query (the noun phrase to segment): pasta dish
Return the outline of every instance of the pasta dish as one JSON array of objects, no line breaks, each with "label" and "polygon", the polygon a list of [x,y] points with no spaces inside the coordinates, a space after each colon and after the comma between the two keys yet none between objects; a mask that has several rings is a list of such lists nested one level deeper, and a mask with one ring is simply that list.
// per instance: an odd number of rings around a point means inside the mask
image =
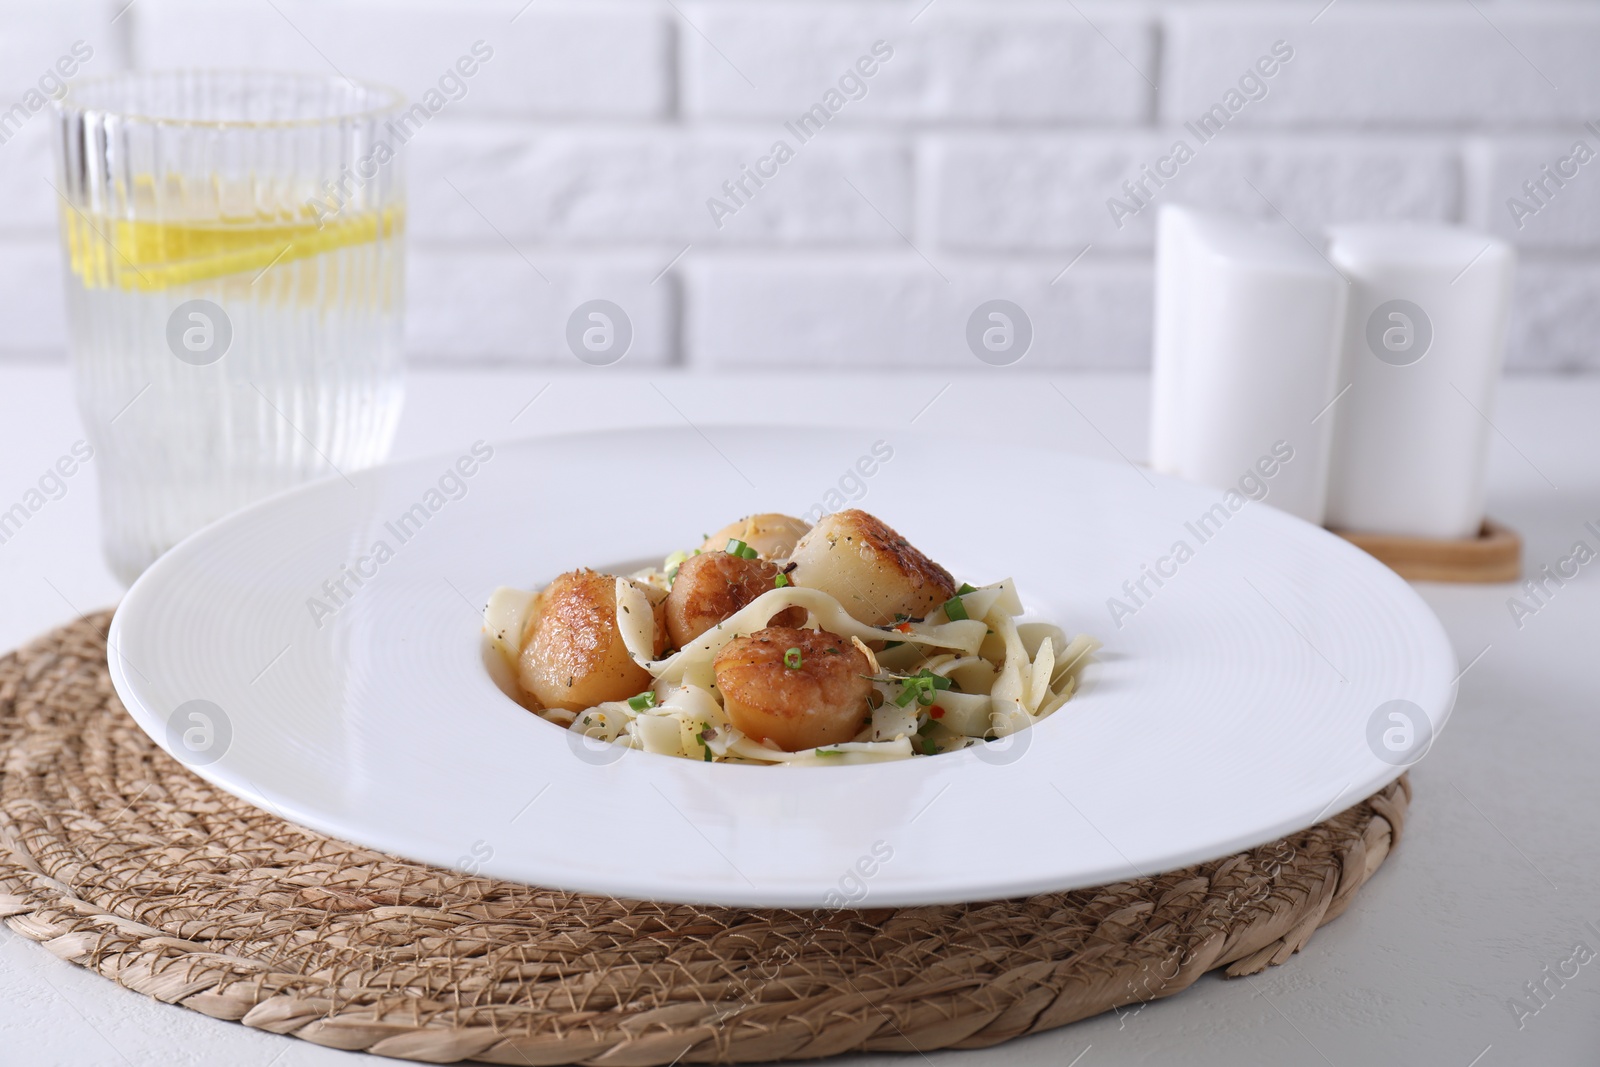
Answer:
[{"label": "pasta dish", "polygon": [[1010,579],[979,586],[961,583],[873,514],[845,509],[810,525],[782,514],[750,515],[707,537],[698,548],[669,555],[660,566],[621,576],[580,569],[561,574],[538,592],[497,589],[485,612],[487,640],[513,673],[524,705],[552,723],[594,739],[660,754],[710,762],[834,766],[922,757],[978,746],[1027,728],[1067,703],[1097,642],[1047,622],[1019,621],[1023,607]]}]

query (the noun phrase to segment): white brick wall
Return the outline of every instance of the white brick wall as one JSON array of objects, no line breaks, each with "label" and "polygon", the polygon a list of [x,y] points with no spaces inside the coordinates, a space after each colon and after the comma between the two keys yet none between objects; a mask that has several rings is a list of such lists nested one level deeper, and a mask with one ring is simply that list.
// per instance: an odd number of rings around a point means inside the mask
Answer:
[{"label": "white brick wall", "polygon": [[1079,263],[1052,285],[1065,263],[1033,256],[963,260],[937,269],[913,252],[892,251],[868,254],[804,253],[777,260],[767,255],[707,255],[688,268],[686,342],[699,361],[714,368],[815,366],[842,369],[870,364],[982,370],[964,341],[967,318],[978,304],[997,297],[1011,300],[1029,312],[1035,337],[1022,365],[1036,369],[1126,369],[1133,362],[1120,356],[1121,351],[1148,352],[1152,311],[1151,269],[1143,260],[1111,259]]},{"label": "white brick wall", "polygon": [[913,23],[918,4],[826,0],[761,3],[748,1],[686,4],[683,12],[693,24],[684,34],[683,111],[688,118],[790,117],[812,104],[880,40],[892,54],[868,80],[868,93],[841,113],[849,121],[885,120],[923,124],[965,123],[1002,125],[1071,123],[1124,126],[1147,121],[1154,91],[1118,54],[1118,50],[1142,71],[1152,71],[1156,28],[1150,19],[1104,10],[1092,26],[1066,3],[993,3],[977,6],[940,0]]},{"label": "white brick wall", "polygon": [[[932,227],[939,246],[955,250],[1050,250],[1075,252],[1084,247],[1150,250],[1154,233],[1154,208],[1115,225],[1105,203],[1108,196],[1121,196],[1121,183],[1168,151],[1185,130],[1168,129],[1158,133],[990,134],[953,136],[930,139]],[[1229,131],[1201,149],[1156,198],[1207,204],[1270,220],[1281,211],[1303,229],[1350,217],[1456,219],[1460,209],[1460,166],[1453,146],[1432,138],[1332,135],[1310,139]]]},{"label": "white brick wall", "polygon": [[[1005,297],[1029,311],[1036,340],[1018,369],[1143,368],[1149,359],[1151,209],[1115,225],[1105,202],[1169,147],[1280,39],[1293,49],[1250,103],[1154,197],[1288,219],[1308,234],[1327,221],[1390,218],[1461,220],[1514,240],[1523,256],[1512,334],[1512,366],[1529,371],[1600,369],[1600,157],[1580,167],[1519,225],[1505,202],[1583,141],[1600,155],[1600,55],[1600,9],[1542,0],[1313,0],[1093,2],[1086,0],[428,0],[64,0],[0,3],[0,111],[79,39],[95,48],[85,74],[137,67],[242,65],[340,71],[419,95],[479,39],[495,50],[469,88],[410,143],[409,345],[416,362],[571,364],[562,331],[575,305],[602,296],[626,308],[636,328],[629,364],[749,368],[918,364],[982,370],[965,347],[964,324],[978,302]],[[0,150],[0,359],[60,358],[64,337],[46,116],[38,115]],[[797,153],[739,212],[716,223],[705,202],[782,137]],[[883,41],[834,121],[803,145],[783,125],[819,101]]]},{"label": "white brick wall", "polygon": [[462,122],[438,129],[428,128],[412,142],[410,195],[416,240],[494,240],[484,215],[506,236],[534,247],[625,247],[655,242],[671,247],[660,266],[685,244],[760,244],[774,249],[797,245],[883,245],[899,241],[873,210],[874,205],[902,231],[910,226],[912,153],[909,143],[896,136],[830,129],[814,140],[740,211],[717,228],[704,202],[745,165],[755,162],[782,131],[766,125],[704,128],[655,126],[618,130],[610,127]]}]

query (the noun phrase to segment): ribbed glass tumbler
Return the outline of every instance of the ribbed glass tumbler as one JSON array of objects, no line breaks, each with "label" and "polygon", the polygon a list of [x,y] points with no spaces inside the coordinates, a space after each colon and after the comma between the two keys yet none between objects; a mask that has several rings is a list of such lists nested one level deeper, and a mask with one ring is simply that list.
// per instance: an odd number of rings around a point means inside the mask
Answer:
[{"label": "ribbed glass tumbler", "polygon": [[400,142],[390,121],[401,101],[392,91],[335,78],[261,72],[129,73],[75,83],[57,105],[56,165],[72,363],[80,411],[88,429],[99,480],[105,553],[116,576],[130,584],[155,558],[200,526],[272,493],[314,478],[342,476],[383,459],[392,441],[402,402],[404,183]]}]

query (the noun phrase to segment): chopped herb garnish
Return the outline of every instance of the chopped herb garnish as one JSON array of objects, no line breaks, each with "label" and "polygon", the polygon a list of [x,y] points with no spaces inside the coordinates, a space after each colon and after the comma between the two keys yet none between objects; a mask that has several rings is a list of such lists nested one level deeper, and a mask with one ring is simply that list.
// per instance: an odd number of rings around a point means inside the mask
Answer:
[{"label": "chopped herb garnish", "polygon": [[895,641],[886,641],[883,646],[883,651],[887,651],[894,648],[900,647],[905,644],[905,642]]},{"label": "chopped herb garnish", "polygon": [[951,621],[960,621],[969,619],[969,617],[959,594],[945,602],[944,609],[947,619]]},{"label": "chopped herb garnish", "polygon": [[780,573],[774,577],[774,586],[780,588],[788,586],[790,583],[787,575],[783,573]]},{"label": "chopped herb garnish", "polygon": [[627,702],[631,709],[636,712],[642,712],[656,706],[657,699],[654,691],[648,690],[630,698]]},{"label": "chopped herb garnish", "polygon": [[921,746],[924,754],[930,756],[938,753],[939,750],[931,737],[921,737]]},{"label": "chopped herb garnish", "polygon": [[787,668],[797,670],[801,668],[802,664],[802,652],[800,648],[796,647],[791,647],[784,652],[784,663]]},{"label": "chopped herb garnish", "polygon": [[831,756],[840,756],[844,754],[840,749],[826,749],[820,748],[815,750],[815,755],[820,757]]},{"label": "chopped herb garnish", "polygon": [[709,747],[703,747],[703,757],[705,762],[713,762],[713,754]]},{"label": "chopped herb garnish", "polygon": [[744,559],[754,559],[758,557],[759,553],[745,542],[741,540],[730,538],[725,549],[726,553]]},{"label": "chopped herb garnish", "polygon": [[906,707],[914,698],[920,706],[929,706],[933,704],[936,692],[950,689],[952,685],[951,679],[935,674],[930,670],[925,668],[916,675],[900,679],[901,691],[895,702],[898,707]]},{"label": "chopped herb garnish", "polygon": [[957,596],[963,596],[976,591],[976,587],[964,582],[957,591]]}]

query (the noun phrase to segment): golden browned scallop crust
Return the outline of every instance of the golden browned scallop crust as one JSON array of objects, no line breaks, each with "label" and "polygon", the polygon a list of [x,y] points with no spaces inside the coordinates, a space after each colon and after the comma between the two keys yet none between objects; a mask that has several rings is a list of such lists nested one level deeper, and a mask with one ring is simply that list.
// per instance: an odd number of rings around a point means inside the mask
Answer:
[{"label": "golden browned scallop crust", "polygon": [[[579,711],[609,700],[627,699],[649,687],[652,679],[630,656],[616,623],[616,577],[585,569],[561,574],[540,593],[536,615],[519,658],[519,680],[523,688],[545,707]],[[665,631],[658,606],[654,638],[654,653],[659,655],[665,646]]]},{"label": "golden browned scallop crust", "polygon": [[770,741],[789,752],[849,741],[861,731],[868,716],[868,660],[849,640],[829,632],[772,626],[726,643],[714,661],[716,683],[733,726],[758,741]]},{"label": "golden browned scallop crust", "polygon": [[[777,587],[774,581],[782,571],[773,563],[759,559],[746,559],[720,550],[689,557],[680,566],[664,604],[667,633],[673,647],[681,648],[749,604],[760,595]],[[798,625],[806,620],[806,612],[799,608],[788,608],[769,621],[774,625]]]},{"label": "golden browned scallop crust", "polygon": [[787,558],[797,542],[810,528],[803,520],[779,513],[762,513],[741,518],[708,536],[701,547],[702,553],[724,552],[730,539],[741,540],[768,559]]},{"label": "golden browned scallop crust", "polygon": [[799,586],[820,589],[836,598],[853,617],[875,626],[894,622],[896,615],[921,618],[955,594],[956,584],[950,574],[877,517],[855,508],[825,516],[799,541],[791,558],[796,567],[789,577]]}]

